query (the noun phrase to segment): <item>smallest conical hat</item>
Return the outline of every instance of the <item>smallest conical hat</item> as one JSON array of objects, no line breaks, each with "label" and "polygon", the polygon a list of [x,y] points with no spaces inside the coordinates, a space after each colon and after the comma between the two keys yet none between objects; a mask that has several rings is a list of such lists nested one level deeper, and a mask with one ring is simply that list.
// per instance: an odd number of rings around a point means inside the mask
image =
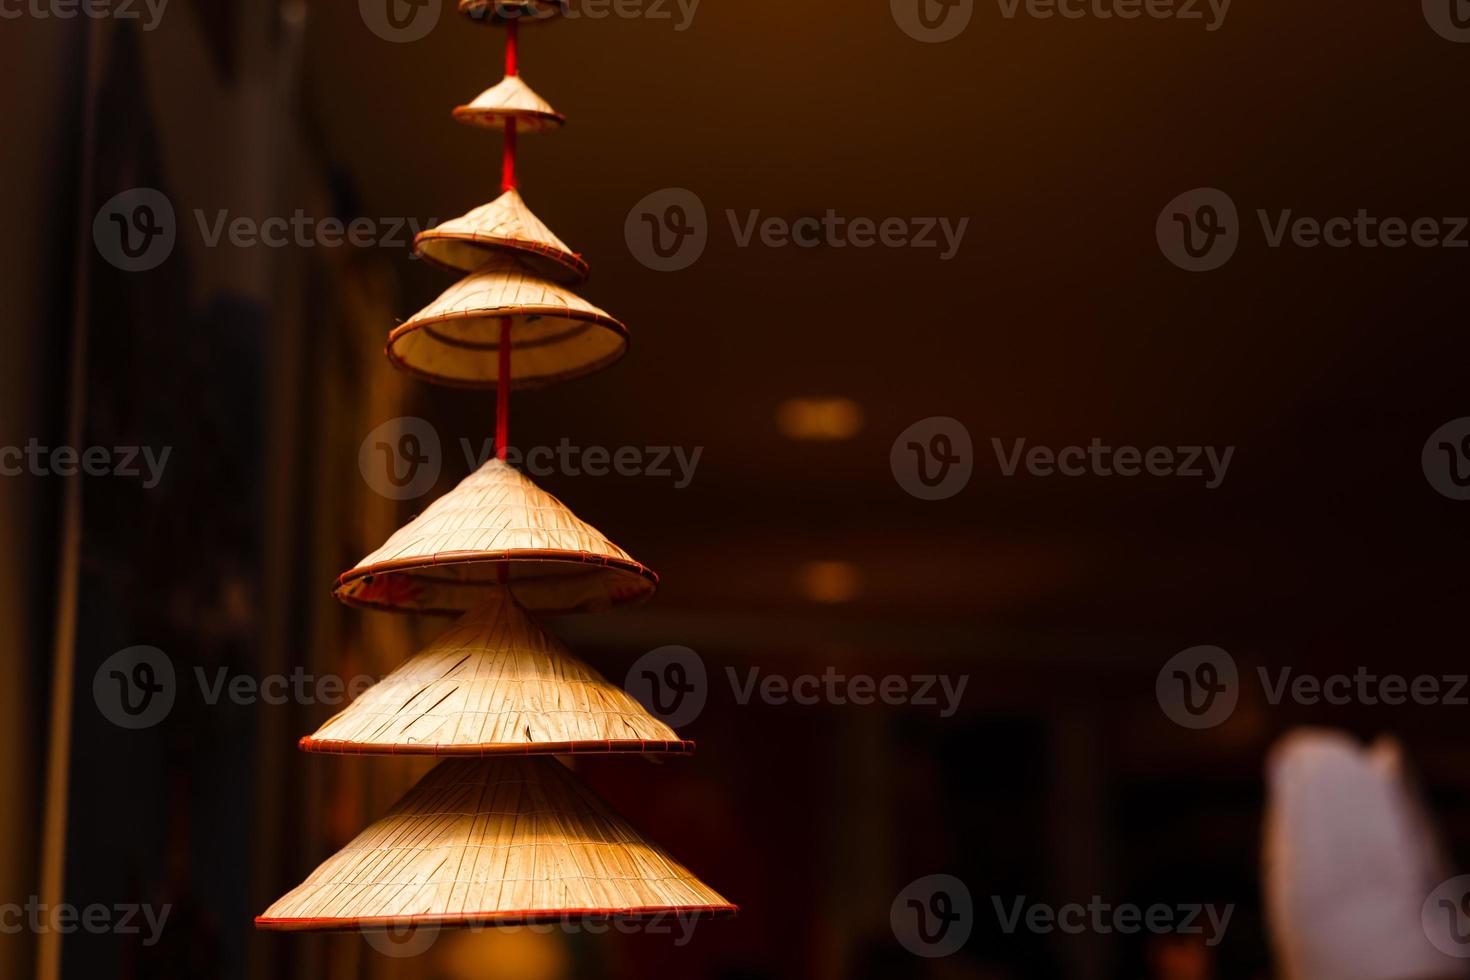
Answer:
[{"label": "smallest conical hat", "polygon": [[573,282],[586,279],[588,268],[586,262],[565,245],[527,206],[517,190],[511,188],[494,200],[461,216],[419,233],[415,240],[415,249],[418,254],[443,266],[463,272],[475,272],[500,250],[510,250],[536,273],[548,279]]},{"label": "smallest conical hat", "polygon": [[513,20],[521,22],[534,22],[551,18],[566,11],[568,0],[460,0],[458,7],[459,11],[475,21],[500,24]]},{"label": "smallest conical hat", "polygon": [[439,764],[383,816],[255,920],[258,928],[280,930],[331,930],[427,926],[505,925],[609,918],[624,919],[719,917],[733,915],[739,910],[639,833],[553,757],[456,759]]},{"label": "smallest conical hat", "polygon": [[565,287],[540,276],[525,263],[507,254],[493,255],[480,269],[456,283],[407,321],[390,332],[386,352],[391,362],[401,369],[435,383],[463,387],[489,388],[500,385],[500,340],[504,320],[511,324],[510,381],[514,388],[535,387],[592,373],[618,360],[627,350],[627,330],[622,323]]},{"label": "smallest conical hat", "polygon": [[636,700],[574,656],[560,641],[540,627],[504,588],[490,589],[485,603],[465,615],[431,644],[371,688],[300,744],[306,752],[459,755],[618,753],[687,753],[694,748],[646,711]]},{"label": "smallest conical hat", "polygon": [[540,612],[570,612],[601,609],[646,598],[656,589],[657,576],[509,464],[493,458],[391,536],[385,544],[339,578],[335,595],[350,605],[387,610],[426,613],[462,612],[484,603],[487,591],[505,580],[519,603]]},{"label": "smallest conical hat", "polygon": [[507,120],[514,120],[518,132],[539,131],[561,126],[565,119],[527,85],[519,74],[505,76],[500,82],[483,92],[469,104],[457,106],[453,111],[454,118],[468,124],[489,128],[503,128]]}]

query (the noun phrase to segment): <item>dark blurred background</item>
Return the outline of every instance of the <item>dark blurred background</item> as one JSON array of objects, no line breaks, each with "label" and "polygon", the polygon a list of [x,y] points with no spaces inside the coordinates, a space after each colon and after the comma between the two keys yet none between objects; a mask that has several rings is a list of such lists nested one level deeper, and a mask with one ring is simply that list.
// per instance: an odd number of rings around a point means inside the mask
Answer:
[{"label": "dark blurred background", "polygon": [[[1194,21],[1013,18],[981,2],[967,31],[945,44],[912,40],[880,0],[778,6],[705,0],[691,21],[611,17],[527,27],[521,72],[570,122],[520,142],[526,201],[594,267],[583,294],[630,325],[632,352],[611,371],[515,398],[513,441],[527,445],[703,447],[692,481],[558,473],[538,481],[664,578],[653,603],[554,627],[614,682],[642,652],[673,643],[695,648],[711,671],[708,707],[680,733],[700,743],[690,760],[580,760],[577,770],[638,825],[744,910],[679,948],[659,936],[445,935],[422,957],[386,957],[360,938],[255,934],[250,919],[381,813],[426,765],[299,754],[294,745],[334,710],[321,704],[211,704],[185,693],[160,725],[127,732],[96,709],[92,677],[112,653],[142,643],[165,650],[181,675],[382,674],[443,626],[343,608],[331,598],[332,579],[469,471],[457,446],[492,435],[494,396],[437,389],[396,375],[381,354],[386,333],[453,281],[398,248],[207,247],[192,215],[445,219],[497,194],[500,139],[453,123],[448,110],[500,78],[501,36],[445,10],[424,39],[398,44],[373,33],[355,2],[171,0],[157,24],[27,14],[3,21],[0,445],[79,445],[172,447],[163,480],[0,478],[0,727],[4,900],[44,893],[47,867],[68,903],[170,903],[164,938],[67,935],[54,978],[544,978],[1260,978],[1272,975],[1258,876],[1265,750],[1285,729],[1307,723],[1402,739],[1454,854],[1470,853],[1470,736],[1461,706],[1272,705],[1249,680],[1229,721],[1198,732],[1172,723],[1154,695],[1157,672],[1180,649],[1215,643],[1253,671],[1463,673],[1463,542],[1470,512],[1426,481],[1419,455],[1431,431],[1465,414],[1464,249],[1268,248],[1254,211],[1440,218],[1467,213],[1465,133],[1454,107],[1470,54],[1431,30],[1417,5],[1237,4],[1217,32]],[[1158,947],[1137,936],[1003,933],[990,898],[1235,903],[1225,942],[1168,974]],[[1058,447],[1098,438],[1113,445],[1237,447],[1225,480],[1004,477],[990,439]],[[961,710],[945,719],[932,707],[737,703],[726,670],[969,675]],[[923,249],[737,246],[725,215],[818,216],[970,218],[954,259]],[[1238,254],[1219,271],[1191,275],[1165,260],[1153,230],[1166,201],[1201,185],[1227,190],[1246,222]],[[889,926],[889,905],[909,881],[934,873],[963,879],[975,900],[974,934],[956,956],[911,956]],[[430,419],[444,444],[441,478],[422,498],[395,503],[375,493],[357,466],[364,436],[397,415]],[[917,500],[896,482],[888,458],[898,433],[932,415],[957,418],[975,439],[974,478],[949,500]],[[709,211],[709,247],[691,268],[664,274],[641,265],[623,234],[630,207],[667,186],[694,191]],[[92,219],[116,193],[156,187],[178,212],[178,244],[156,269],[128,273],[98,255]],[[847,432],[793,439],[789,399],[841,399]],[[0,935],[0,975],[32,976],[44,937]],[[53,691],[57,647],[75,649],[69,700]],[[70,792],[47,806],[48,758]]]}]

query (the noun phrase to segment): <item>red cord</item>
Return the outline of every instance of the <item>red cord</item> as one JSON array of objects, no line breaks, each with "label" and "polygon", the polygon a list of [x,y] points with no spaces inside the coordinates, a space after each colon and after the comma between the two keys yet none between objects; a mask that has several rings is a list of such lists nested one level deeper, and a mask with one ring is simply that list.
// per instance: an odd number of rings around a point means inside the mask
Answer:
[{"label": "red cord", "polygon": [[501,188],[503,192],[516,189],[516,122],[514,118],[508,118],[504,125],[504,150]]},{"label": "red cord", "polygon": [[[516,188],[516,122],[513,116],[506,119],[504,126],[504,149],[501,188],[503,193]],[[506,26],[505,73],[507,77],[517,76],[518,70],[518,21],[514,18],[507,21]]]},{"label": "red cord", "polygon": [[[496,428],[496,457],[503,462],[507,458],[509,430],[509,401],[511,386],[511,317],[502,317],[498,353]],[[513,117],[505,121],[502,178],[502,192],[510,191],[516,188],[515,160],[516,156],[516,123]],[[509,78],[518,74],[518,21],[510,18],[506,26],[505,74]],[[501,562],[496,570],[500,585],[507,585],[509,577],[509,562]]]}]

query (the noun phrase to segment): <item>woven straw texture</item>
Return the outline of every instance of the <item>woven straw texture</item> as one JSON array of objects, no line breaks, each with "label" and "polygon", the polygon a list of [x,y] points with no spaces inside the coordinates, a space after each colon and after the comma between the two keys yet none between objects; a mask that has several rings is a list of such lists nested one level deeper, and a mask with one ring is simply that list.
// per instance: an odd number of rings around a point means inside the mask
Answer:
[{"label": "woven straw texture", "polygon": [[492,202],[419,234],[415,241],[416,253],[448,268],[468,273],[479,269],[500,250],[511,250],[539,276],[563,282],[577,282],[587,278],[588,265],[574,253],[535,216],[515,189],[510,189]]},{"label": "woven straw texture", "polygon": [[524,23],[533,23],[553,18],[564,11],[567,0],[460,0],[458,10],[473,20],[487,23],[502,24],[511,19]]},{"label": "woven straw texture", "polygon": [[473,754],[685,753],[693,749],[625,692],[571,654],[560,641],[543,629],[503,588],[489,589],[487,602],[468,613],[422,651],[371,688],[300,745],[306,751],[349,753],[450,755]]},{"label": "woven straw texture", "polygon": [[515,119],[517,132],[536,132],[561,126],[565,121],[563,116],[557,112],[528,86],[520,75],[507,75],[500,82],[483,92],[469,104],[455,107],[453,111],[454,118],[467,124],[494,129],[504,128],[507,120]]},{"label": "woven straw texture", "polygon": [[554,758],[536,757],[443,761],[386,814],[255,920],[258,927],[277,929],[339,929],[408,924],[516,923],[609,916],[644,918],[659,914],[730,915],[737,909],[633,829]]},{"label": "woven straw texture", "polygon": [[433,382],[463,387],[492,388],[499,384],[499,342],[503,318],[509,318],[511,327],[511,382],[514,388],[534,387],[589,374],[618,360],[627,351],[627,330],[620,322],[565,288],[535,274],[526,264],[508,255],[495,255],[476,272],[461,280],[389,335],[386,355],[397,367]]},{"label": "woven straw texture", "polygon": [[408,612],[459,613],[479,605],[504,572],[514,596],[524,607],[542,612],[592,611],[647,598],[654,591],[658,577],[510,465],[493,458],[390,537],[385,544],[339,578],[336,594],[342,601],[358,606]]}]

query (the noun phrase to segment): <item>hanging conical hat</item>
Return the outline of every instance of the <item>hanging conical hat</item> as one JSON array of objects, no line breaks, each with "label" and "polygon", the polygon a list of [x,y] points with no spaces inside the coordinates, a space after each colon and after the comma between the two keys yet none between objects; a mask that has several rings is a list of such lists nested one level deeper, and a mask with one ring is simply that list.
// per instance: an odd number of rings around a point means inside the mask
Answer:
[{"label": "hanging conical hat", "polygon": [[[1285,980],[1432,980],[1464,976],[1465,964],[1440,951],[1456,948],[1445,922],[1424,920],[1423,905],[1447,875],[1429,817],[1407,773],[1398,744],[1384,739],[1366,750],[1345,733],[1309,729],[1290,733],[1274,748],[1268,762],[1269,792],[1265,833],[1265,898],[1279,975]],[[1443,934],[1431,936],[1430,929],[1444,929]]]},{"label": "hanging conical hat", "polygon": [[640,919],[662,916],[696,917],[733,915],[738,909],[641,835],[554,758],[543,757],[443,761],[386,814],[255,920],[260,929],[322,930],[420,925],[517,924],[610,917]]},{"label": "hanging conical hat", "polygon": [[600,609],[646,598],[654,592],[658,577],[507,463],[493,458],[390,537],[385,544],[339,578],[335,595],[351,605],[389,610],[438,613],[463,612],[485,601],[485,590],[499,583],[501,574],[508,574],[508,585],[522,606],[546,613]]},{"label": "hanging conical hat", "polygon": [[588,272],[587,264],[546,227],[527,206],[519,193],[512,188],[492,202],[478,207],[464,215],[419,233],[415,240],[416,253],[446,267],[464,272],[475,272],[500,250],[511,250],[536,273],[549,279],[574,282],[585,279]]},{"label": "hanging conical hat", "polygon": [[315,752],[450,755],[624,753],[688,753],[694,747],[652,716],[624,690],[608,682],[541,627],[504,589],[494,588],[483,605],[469,612],[425,649],[376,684],[299,745]]},{"label": "hanging conical hat", "polygon": [[465,14],[473,20],[490,23],[503,23],[509,20],[524,22],[534,22],[550,18],[565,11],[568,0],[460,0],[458,7],[460,12]]},{"label": "hanging conical hat", "polygon": [[433,382],[462,387],[495,387],[499,381],[499,342],[503,318],[511,321],[511,377],[514,388],[534,387],[591,373],[616,361],[627,351],[627,330],[619,321],[565,288],[539,276],[517,258],[498,254],[476,272],[458,282],[388,335],[387,356],[397,367]]},{"label": "hanging conical hat", "polygon": [[489,128],[503,128],[507,120],[515,119],[517,132],[534,132],[561,126],[566,120],[527,85],[519,74],[505,76],[500,82],[483,92],[469,104],[455,107],[452,113],[455,119],[468,124]]}]

